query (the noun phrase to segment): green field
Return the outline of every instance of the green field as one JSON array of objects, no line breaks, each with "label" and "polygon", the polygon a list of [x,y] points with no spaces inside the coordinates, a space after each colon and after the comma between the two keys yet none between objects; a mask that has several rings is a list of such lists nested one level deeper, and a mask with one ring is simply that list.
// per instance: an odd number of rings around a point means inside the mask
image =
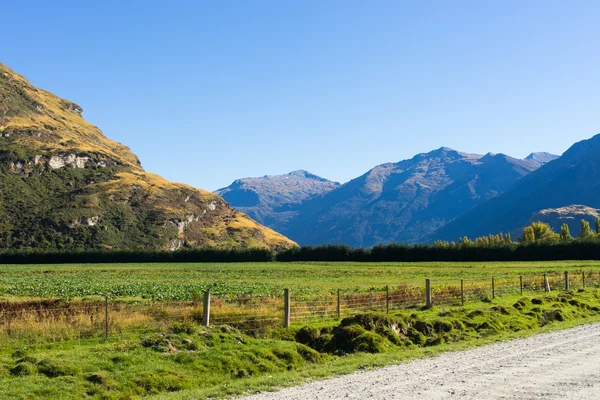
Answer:
[{"label": "green field", "polygon": [[[295,383],[306,379],[353,371],[362,366],[375,366],[559,328],[600,320],[600,261],[570,261],[564,262],[466,263],[260,263],[0,265],[0,398],[91,398],[106,399],[139,398],[151,395],[169,399],[220,398]],[[292,327],[283,328],[283,288],[289,288],[294,295],[291,302]],[[211,327],[202,327],[202,291],[212,292]],[[432,279],[433,309],[424,309],[424,279]],[[551,278],[552,293],[545,293],[540,280],[545,274]],[[564,271],[570,271],[571,291],[564,292]],[[466,303],[461,307],[461,279],[465,280]],[[523,276],[525,290],[519,294],[519,276]],[[341,307],[341,320],[336,317],[336,298]],[[491,277],[495,278],[496,291],[491,291]],[[386,313],[386,298],[390,300],[390,312]],[[344,291],[343,297],[336,296],[338,288]]]},{"label": "green field", "polygon": [[316,295],[332,293],[339,289],[359,292],[388,285],[395,286],[407,283],[423,283],[426,277],[438,282],[465,279],[479,279],[495,277],[552,273],[561,273],[565,271],[600,271],[600,261],[559,261],[553,262],[417,263],[204,263],[105,264],[15,265],[0,265],[0,297],[9,298],[38,297],[57,297],[66,299],[94,295],[117,297],[135,297],[159,300],[191,300],[208,289],[216,296],[231,297],[251,295],[256,296],[279,296],[284,288],[288,288],[298,295]]}]

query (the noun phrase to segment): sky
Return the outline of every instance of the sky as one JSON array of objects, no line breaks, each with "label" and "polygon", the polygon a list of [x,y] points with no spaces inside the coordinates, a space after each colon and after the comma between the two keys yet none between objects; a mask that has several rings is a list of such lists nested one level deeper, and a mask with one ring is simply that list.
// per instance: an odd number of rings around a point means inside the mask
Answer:
[{"label": "sky", "polygon": [[564,152],[571,144],[600,133],[600,23],[600,1],[509,0],[467,1],[246,0],[230,1],[37,1],[19,0],[1,5],[3,36],[0,61],[38,86],[83,106],[85,118],[112,139],[127,145],[139,156],[145,169],[173,180],[213,191],[241,177],[283,174],[300,168],[341,183],[361,175],[376,165],[405,159],[444,146],[471,153],[504,153],[521,159],[533,151]]}]

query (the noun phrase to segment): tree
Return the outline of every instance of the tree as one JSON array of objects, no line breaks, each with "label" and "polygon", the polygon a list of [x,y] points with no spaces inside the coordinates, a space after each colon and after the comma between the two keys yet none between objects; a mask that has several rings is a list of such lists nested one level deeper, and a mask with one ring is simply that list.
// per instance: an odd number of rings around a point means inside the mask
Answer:
[{"label": "tree", "polygon": [[596,234],[600,234],[600,217],[597,217],[595,221],[595,224]]},{"label": "tree", "polygon": [[592,236],[592,231],[589,222],[586,221],[582,219],[581,222],[581,233],[579,237],[582,238],[587,238]]},{"label": "tree", "polygon": [[529,226],[525,228],[523,232],[523,237],[522,241],[525,243],[530,243],[535,241],[535,234],[533,228],[530,226]]},{"label": "tree", "polygon": [[523,242],[543,241],[554,241],[559,239],[559,235],[555,233],[552,229],[549,224],[537,221],[533,223],[528,227],[524,231]]},{"label": "tree", "polygon": [[568,224],[564,223],[561,227],[560,240],[563,241],[568,241],[572,239],[572,236],[571,236]]},{"label": "tree", "polygon": [[505,237],[505,243],[510,244],[512,243],[511,237],[510,233],[507,233]]}]

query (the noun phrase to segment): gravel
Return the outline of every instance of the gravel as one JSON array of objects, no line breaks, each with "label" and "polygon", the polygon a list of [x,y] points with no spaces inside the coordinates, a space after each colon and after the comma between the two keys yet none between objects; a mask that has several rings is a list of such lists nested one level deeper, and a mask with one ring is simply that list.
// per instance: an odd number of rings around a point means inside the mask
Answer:
[{"label": "gravel", "polygon": [[466,351],[445,353],[436,357],[416,360],[392,366],[338,377],[323,381],[318,381],[274,392],[263,393],[243,398],[249,400],[284,399],[288,400],[377,399],[537,399],[600,399],[600,324],[592,324],[579,327],[481,347]]}]

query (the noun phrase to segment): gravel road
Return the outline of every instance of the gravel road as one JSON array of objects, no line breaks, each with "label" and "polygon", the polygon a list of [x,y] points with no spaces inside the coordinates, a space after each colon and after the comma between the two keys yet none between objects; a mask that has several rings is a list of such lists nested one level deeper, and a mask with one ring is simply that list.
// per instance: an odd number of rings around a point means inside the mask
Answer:
[{"label": "gravel road", "polygon": [[284,399],[288,400],[339,399],[474,399],[482,400],[507,399],[600,399],[600,324],[593,324],[482,347],[467,351],[448,353],[432,358],[416,360],[397,365],[314,382],[276,392],[262,393],[243,399],[248,400]]}]

